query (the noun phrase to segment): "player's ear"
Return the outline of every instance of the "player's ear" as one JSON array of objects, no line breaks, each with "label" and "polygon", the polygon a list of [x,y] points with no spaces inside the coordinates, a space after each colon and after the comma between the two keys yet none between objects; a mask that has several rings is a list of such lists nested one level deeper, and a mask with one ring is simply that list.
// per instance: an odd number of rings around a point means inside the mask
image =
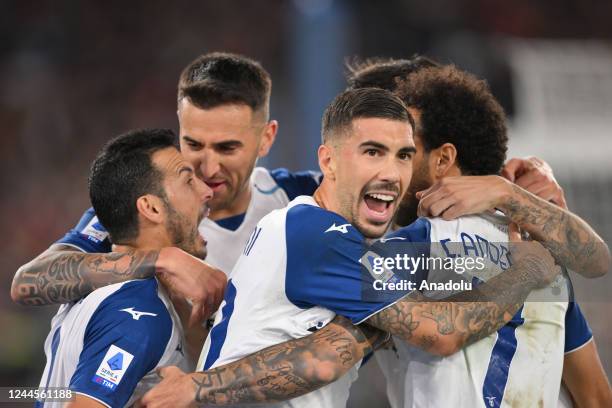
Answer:
[{"label": "player's ear", "polygon": [[161,198],[157,196],[151,194],[147,194],[137,198],[136,205],[139,215],[152,223],[157,224],[163,223],[165,219],[165,207],[163,202]]},{"label": "player's ear", "polygon": [[457,151],[455,146],[451,143],[444,143],[439,147],[432,150],[431,155],[434,160],[434,166],[433,173],[437,179],[449,175],[453,170],[458,169],[457,156]]},{"label": "player's ear", "polygon": [[259,158],[266,156],[269,152],[275,140],[278,129],[278,122],[275,120],[269,120],[265,125],[260,143],[258,154]]},{"label": "player's ear", "polygon": [[331,180],[335,180],[336,165],[333,153],[333,147],[327,144],[321,144],[318,149],[318,159],[320,168],[324,178]]}]

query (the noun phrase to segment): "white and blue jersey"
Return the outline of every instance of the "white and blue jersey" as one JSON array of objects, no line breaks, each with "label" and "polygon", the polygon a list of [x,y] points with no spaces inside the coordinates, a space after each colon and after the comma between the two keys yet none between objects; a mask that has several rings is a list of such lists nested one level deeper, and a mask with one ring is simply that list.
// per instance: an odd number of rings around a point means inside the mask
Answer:
[{"label": "white and blue jersey", "polygon": [[[271,171],[257,166],[253,171],[250,180],[252,194],[248,208],[245,213],[224,219],[215,221],[205,218],[201,223],[199,227],[200,234],[207,240],[207,247],[208,253],[206,261],[213,266],[229,274],[240,255],[243,247],[259,220],[273,210],[283,208],[296,197],[302,195],[312,195],[320,183],[321,173],[308,171],[292,173],[282,168]],[[83,251],[92,253],[111,252],[111,247],[107,232],[94,216],[93,210],[89,209],[85,214],[78,225],[57,242],[75,247]]]},{"label": "white and blue jersey", "polygon": [[[77,302],[62,305],[51,323],[51,330],[45,342],[45,350],[47,361],[40,383],[40,388],[55,387],[69,387],[73,392],[84,395],[110,407],[120,407],[129,405],[160,381],[154,370],[160,366],[176,365],[187,371],[190,367],[183,350],[183,332],[180,321],[164,291],[155,278],[149,278],[110,285],[96,290]],[[60,407],[61,403],[37,403],[41,407]]]},{"label": "white and blue jersey", "polygon": [[[584,344],[591,335],[577,305],[567,303],[569,292],[565,278],[561,277],[549,287],[533,292],[524,305],[508,324],[495,333],[447,357],[435,356],[395,338],[395,350],[380,350],[375,355],[387,380],[387,390],[392,408],[433,407],[500,407],[525,406],[556,407],[558,402],[564,351]],[[475,215],[448,221],[440,219],[428,219],[432,251],[443,257],[485,257],[487,266],[482,272],[475,269],[465,273],[465,279],[477,283],[485,281],[509,268],[511,262],[507,257],[507,227],[500,217],[485,215]],[[405,232],[401,229],[388,236],[402,238]],[[547,302],[533,301],[545,298],[542,294],[551,292]],[[429,272],[428,281],[437,281],[435,273]]]},{"label": "white and blue jersey", "polygon": [[[381,298],[364,297],[364,285],[371,287],[373,278],[362,266],[360,260],[364,254],[365,239],[361,233],[339,215],[319,207],[312,197],[302,196],[292,201],[287,208],[274,211],[260,221],[243,249],[242,254],[230,276],[224,299],[198,364],[198,370],[208,369],[232,362],[264,348],[292,339],[304,337],[323,327],[338,314],[348,318],[357,325],[408,294],[400,291]],[[337,381],[311,393],[275,406],[294,407],[340,407],[346,404],[351,383],[357,376],[357,365]],[[426,233],[420,224],[412,228],[415,238]]]}]

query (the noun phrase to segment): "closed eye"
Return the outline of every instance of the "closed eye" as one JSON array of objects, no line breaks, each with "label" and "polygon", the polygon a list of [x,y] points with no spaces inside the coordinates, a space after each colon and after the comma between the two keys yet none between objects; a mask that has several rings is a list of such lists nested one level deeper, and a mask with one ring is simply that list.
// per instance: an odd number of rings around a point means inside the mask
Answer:
[{"label": "closed eye", "polygon": [[218,152],[222,154],[231,154],[233,153],[242,147],[243,147],[243,143],[241,141],[237,140],[229,140],[231,141],[226,141],[218,143],[214,145],[214,149]]}]

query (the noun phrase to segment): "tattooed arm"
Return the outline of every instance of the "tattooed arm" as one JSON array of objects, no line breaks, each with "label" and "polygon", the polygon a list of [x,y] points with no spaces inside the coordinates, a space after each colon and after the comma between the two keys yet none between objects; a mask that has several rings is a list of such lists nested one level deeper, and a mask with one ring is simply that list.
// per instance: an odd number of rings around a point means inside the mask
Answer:
[{"label": "tattooed arm", "polygon": [[507,323],[521,307],[531,290],[547,285],[556,278],[559,270],[549,252],[536,242],[529,242],[512,248],[515,261],[511,268],[472,290],[459,293],[439,301],[430,299],[418,293],[414,292],[368,319],[366,323],[397,336],[409,343],[433,354],[444,356],[450,355],[496,331]]},{"label": "tattooed arm", "polygon": [[498,207],[514,222],[549,249],[559,264],[575,271],[586,277],[601,277],[609,271],[611,262],[610,253],[607,245],[589,225],[578,216],[538,197],[518,186],[498,176],[463,176],[444,178],[430,188],[416,194],[420,200],[419,209],[420,215],[439,216],[445,219],[453,219],[463,215],[479,213]]},{"label": "tattooed arm", "polygon": [[143,251],[138,250],[123,252],[99,253],[86,253],[78,251],[67,245],[55,244],[30,262],[18,269],[11,287],[11,296],[14,301],[26,305],[43,305],[75,301],[96,289],[111,284],[133,279],[139,279],[153,276],[157,274],[168,288],[175,293],[192,300],[193,305],[190,324],[194,325],[203,320],[216,310],[222,299],[226,281],[225,274],[187,253],[175,247],[166,247],[159,250]]},{"label": "tattooed arm", "polygon": [[153,276],[155,272],[155,264],[159,255],[159,251],[134,251],[130,253],[112,253],[90,254],[78,251],[68,245],[54,244],[50,248],[28,263],[19,268],[14,277],[11,289],[11,296],[13,301],[25,305],[44,305],[74,301],[84,296],[97,288],[122,281]]},{"label": "tattooed arm", "polygon": [[558,263],[587,277],[599,277],[607,273],[610,268],[610,253],[606,244],[588,224],[576,215],[536,196],[516,185],[510,184],[512,192],[499,206],[510,218],[551,251]]},{"label": "tattooed arm", "polygon": [[237,361],[202,372],[185,374],[176,367],[163,368],[159,374],[164,380],[144,396],[142,402],[146,407],[191,406],[195,404],[206,406],[231,405],[261,403],[274,403],[298,397],[337,380],[364,357],[384,343],[388,338],[387,334],[366,325],[355,326],[346,318],[339,316],[322,329],[311,335],[269,347]]}]

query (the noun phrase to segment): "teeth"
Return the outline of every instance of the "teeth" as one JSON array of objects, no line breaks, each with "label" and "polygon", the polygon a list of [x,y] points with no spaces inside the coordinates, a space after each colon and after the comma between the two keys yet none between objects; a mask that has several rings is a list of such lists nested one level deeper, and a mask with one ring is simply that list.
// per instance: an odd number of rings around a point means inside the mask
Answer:
[{"label": "teeth", "polygon": [[374,194],[367,194],[370,196],[376,199],[387,202],[390,202],[394,200],[394,197],[391,195],[376,193]]}]

